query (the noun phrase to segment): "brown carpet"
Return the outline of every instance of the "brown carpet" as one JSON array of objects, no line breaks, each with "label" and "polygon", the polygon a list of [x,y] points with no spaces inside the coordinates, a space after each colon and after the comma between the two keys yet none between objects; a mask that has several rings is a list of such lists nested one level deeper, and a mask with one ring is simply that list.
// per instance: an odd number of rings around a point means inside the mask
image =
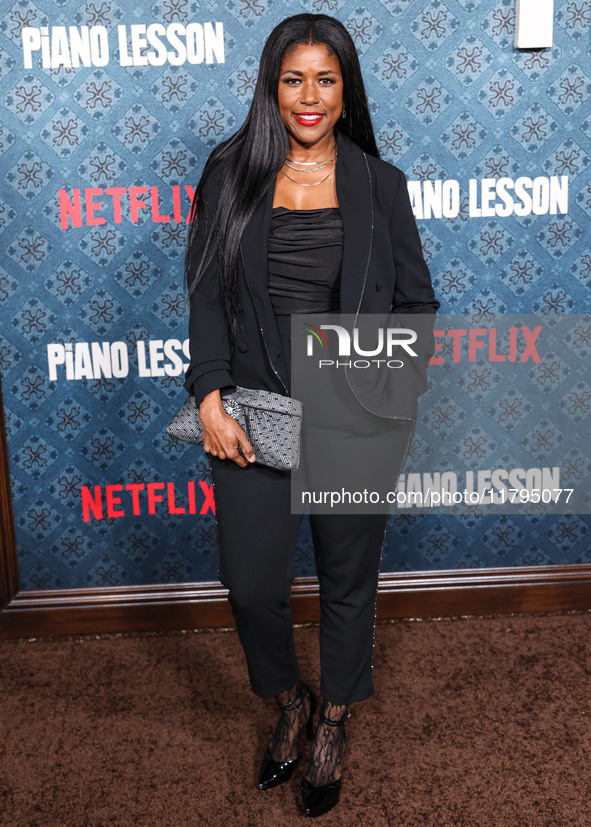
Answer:
[{"label": "brown carpet", "polygon": [[[415,827],[494,827],[543,827],[591,824],[591,613],[378,623],[376,631],[375,671],[376,693],[369,701],[355,706],[350,720],[341,805],[316,822],[308,822],[299,812],[299,784],[304,765],[288,785],[263,793],[253,788],[259,763],[275,719],[274,702],[263,703],[250,693],[236,632],[219,630],[181,633],[88,636],[0,642],[0,823],[12,827],[102,827],[206,825],[229,827],[288,827],[305,824]],[[304,674],[317,689],[317,627],[308,625],[295,631]]]}]

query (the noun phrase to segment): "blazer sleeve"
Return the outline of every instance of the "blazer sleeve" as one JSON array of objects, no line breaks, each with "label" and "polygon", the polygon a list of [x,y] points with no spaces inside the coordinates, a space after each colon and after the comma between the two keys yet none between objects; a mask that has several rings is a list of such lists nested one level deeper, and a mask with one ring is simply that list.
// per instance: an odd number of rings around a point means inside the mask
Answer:
[{"label": "blazer sleeve", "polygon": [[[202,273],[190,296],[189,338],[190,362],[185,378],[184,386],[188,392],[192,393],[198,406],[206,395],[215,389],[230,389],[236,386],[231,375],[231,350],[229,330],[220,295],[219,287],[217,258],[214,254],[213,259]],[[203,217],[195,241],[197,255],[202,256],[208,236],[212,229],[212,217],[215,204],[215,180],[209,179],[204,186],[202,195],[204,207]]]},{"label": "blazer sleeve", "polygon": [[435,298],[429,270],[423,255],[421,242],[411,205],[407,187],[406,176],[399,169],[399,184],[389,220],[389,224],[396,271],[396,276],[392,307],[393,313],[404,313],[427,314],[435,313],[439,307],[439,303]]}]

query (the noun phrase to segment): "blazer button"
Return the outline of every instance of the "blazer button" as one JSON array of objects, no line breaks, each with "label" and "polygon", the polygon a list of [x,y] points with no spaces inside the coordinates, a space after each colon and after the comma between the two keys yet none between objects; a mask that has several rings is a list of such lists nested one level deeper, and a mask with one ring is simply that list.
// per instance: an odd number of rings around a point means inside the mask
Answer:
[{"label": "blazer button", "polygon": [[375,284],[375,288],[377,292],[380,292],[382,289],[382,284],[378,282],[378,283]]},{"label": "blazer button", "polygon": [[248,350],[248,345],[244,342],[239,342],[237,345],[238,350],[242,353],[246,353]]},{"label": "blazer button", "polygon": [[243,312],[243,306],[239,303],[237,303],[236,308],[237,311],[239,312]]}]

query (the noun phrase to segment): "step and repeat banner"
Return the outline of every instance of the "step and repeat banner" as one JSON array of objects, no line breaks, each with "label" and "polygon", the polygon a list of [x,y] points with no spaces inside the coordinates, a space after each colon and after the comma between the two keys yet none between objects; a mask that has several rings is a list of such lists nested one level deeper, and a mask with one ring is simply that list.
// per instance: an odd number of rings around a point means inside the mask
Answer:
[{"label": "step and repeat banner", "polygon": [[[183,284],[182,262],[191,198],[210,150],[241,125],[251,101],[263,42],[279,19],[305,10],[333,14],[346,24],[360,54],[380,155],[404,170],[442,314],[463,314],[473,321],[441,329],[443,353],[454,353],[448,330],[490,329],[490,315],[539,314],[549,318],[581,313],[566,333],[565,351],[550,347],[547,365],[528,364],[518,379],[499,380],[499,364],[465,365],[473,374],[448,375],[441,393],[423,397],[421,429],[399,490],[451,490],[449,473],[464,490],[490,488],[495,461],[520,468],[513,449],[491,456],[483,478],[471,476],[470,452],[512,433],[529,442],[532,458],[523,475],[504,479],[503,489],[557,488],[555,468],[568,460],[569,479],[581,490],[590,462],[588,357],[591,268],[591,1],[556,0],[552,49],[514,50],[514,0],[399,0],[285,5],[235,0],[223,3],[164,0],[148,4],[130,0],[18,0],[0,7],[1,180],[0,205],[0,361],[22,589],[213,580],[217,572],[213,494],[202,449],[169,438],[164,429],[184,399],[188,311]],[[452,510],[400,508],[390,518],[383,558],[384,571],[589,562],[591,555],[585,499],[557,514],[524,508],[484,509],[472,501]],[[298,573],[313,574],[312,541],[304,518],[298,548]],[[552,453],[533,446],[533,425],[546,420],[553,429]],[[450,447],[426,468],[422,445]]]}]

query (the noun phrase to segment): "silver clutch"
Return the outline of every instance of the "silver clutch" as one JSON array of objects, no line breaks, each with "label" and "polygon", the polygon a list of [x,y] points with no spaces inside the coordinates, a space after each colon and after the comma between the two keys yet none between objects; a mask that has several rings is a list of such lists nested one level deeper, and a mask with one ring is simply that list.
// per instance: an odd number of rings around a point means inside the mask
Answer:
[{"label": "silver clutch", "polygon": [[[222,404],[226,413],[236,420],[244,431],[255,452],[256,462],[281,470],[294,469],[298,467],[300,458],[300,438],[302,411],[302,403],[298,400],[268,391],[237,387],[233,392],[222,397]],[[169,435],[178,439],[196,444],[203,444],[203,428],[195,398],[190,394],[166,430]]]}]

